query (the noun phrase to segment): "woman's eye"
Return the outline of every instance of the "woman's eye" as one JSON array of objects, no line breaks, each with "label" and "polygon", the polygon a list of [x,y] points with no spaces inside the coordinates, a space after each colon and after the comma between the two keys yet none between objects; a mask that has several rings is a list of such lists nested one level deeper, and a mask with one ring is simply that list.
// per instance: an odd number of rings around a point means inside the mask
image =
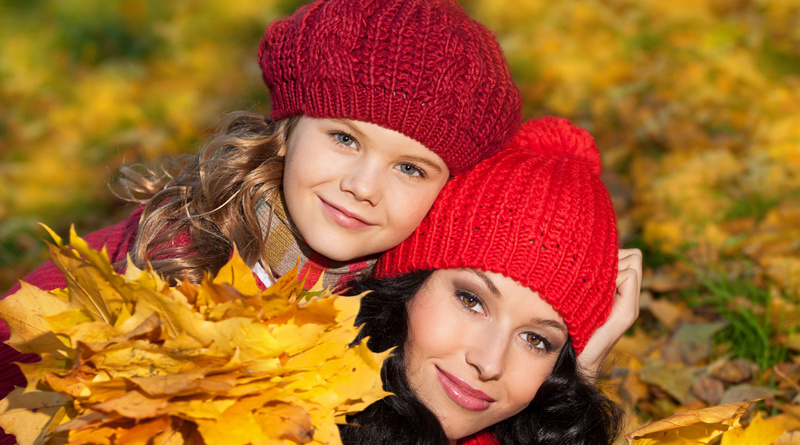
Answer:
[{"label": "woman's eye", "polygon": [[423,177],[425,176],[424,171],[415,165],[413,164],[404,163],[399,165],[395,167],[407,176]]},{"label": "woman's eye", "polygon": [[356,142],[354,138],[349,134],[340,132],[335,132],[334,136],[337,142],[348,147],[352,147],[356,146]]},{"label": "woman's eye", "polygon": [[528,344],[531,348],[540,349],[549,351],[551,348],[549,343],[546,339],[535,333],[530,332],[525,334],[525,339]]},{"label": "woman's eye", "polygon": [[475,295],[469,292],[462,291],[457,293],[458,297],[463,305],[467,308],[471,310],[480,312],[482,308],[481,304],[481,300]]}]

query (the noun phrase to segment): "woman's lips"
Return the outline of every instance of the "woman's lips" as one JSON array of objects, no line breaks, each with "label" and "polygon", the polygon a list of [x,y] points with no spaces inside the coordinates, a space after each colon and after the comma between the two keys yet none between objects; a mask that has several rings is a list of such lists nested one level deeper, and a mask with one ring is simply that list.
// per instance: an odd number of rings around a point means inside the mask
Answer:
[{"label": "woman's lips", "polygon": [[374,225],[364,220],[358,215],[351,213],[346,210],[331,204],[322,199],[320,199],[323,208],[329,217],[336,223],[345,228],[355,230],[366,228]]},{"label": "woman's lips", "polygon": [[437,376],[445,391],[452,400],[462,407],[471,411],[482,411],[488,409],[495,400],[481,391],[473,388],[464,381],[436,367],[437,372]]}]

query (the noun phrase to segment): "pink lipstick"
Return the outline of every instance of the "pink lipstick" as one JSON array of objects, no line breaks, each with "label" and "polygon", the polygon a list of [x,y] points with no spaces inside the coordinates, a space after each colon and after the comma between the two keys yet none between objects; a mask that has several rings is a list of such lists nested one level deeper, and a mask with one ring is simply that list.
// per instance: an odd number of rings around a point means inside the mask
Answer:
[{"label": "pink lipstick", "polygon": [[464,381],[436,367],[437,372],[437,376],[445,391],[451,399],[463,408],[472,411],[482,411],[488,409],[495,400],[483,392],[472,387]]}]

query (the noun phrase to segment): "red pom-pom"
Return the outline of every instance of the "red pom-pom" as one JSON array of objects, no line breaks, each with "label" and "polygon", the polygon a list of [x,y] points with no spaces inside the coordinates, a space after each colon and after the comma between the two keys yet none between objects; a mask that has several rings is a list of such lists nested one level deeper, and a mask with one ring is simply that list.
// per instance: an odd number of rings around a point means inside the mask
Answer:
[{"label": "red pom-pom", "polygon": [[545,156],[568,156],[577,158],[591,165],[594,174],[599,175],[601,171],[600,153],[591,135],[584,129],[574,125],[567,119],[549,116],[539,119],[532,120],[525,123],[510,142],[509,145],[530,150]]}]

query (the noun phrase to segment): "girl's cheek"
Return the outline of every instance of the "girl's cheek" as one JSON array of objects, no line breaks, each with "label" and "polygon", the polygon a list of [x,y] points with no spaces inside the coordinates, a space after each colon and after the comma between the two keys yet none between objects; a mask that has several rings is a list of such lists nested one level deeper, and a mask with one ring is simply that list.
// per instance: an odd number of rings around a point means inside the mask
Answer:
[{"label": "girl's cheek", "polygon": [[409,203],[408,202],[409,213],[413,214],[415,219],[421,221],[431,208],[438,194],[441,189],[437,187],[430,187],[416,194],[415,199],[411,199]]}]

